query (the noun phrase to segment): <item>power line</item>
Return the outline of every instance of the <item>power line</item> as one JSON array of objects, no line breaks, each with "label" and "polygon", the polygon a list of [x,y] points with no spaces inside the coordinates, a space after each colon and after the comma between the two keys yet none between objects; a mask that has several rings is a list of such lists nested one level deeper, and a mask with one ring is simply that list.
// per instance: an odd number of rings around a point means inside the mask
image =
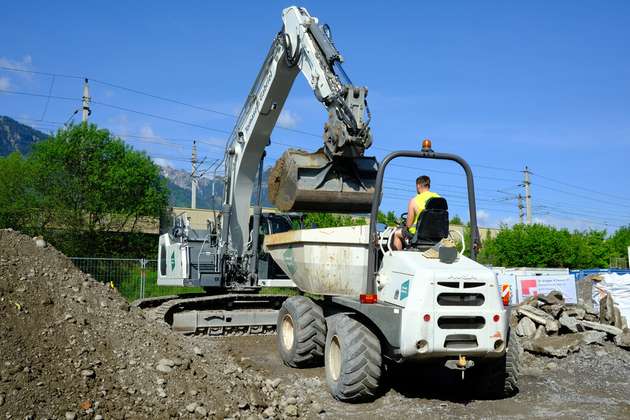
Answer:
[{"label": "power line", "polygon": [[630,200],[630,198],[616,195],[604,192],[591,189],[585,187],[572,184],[561,181],[545,176],[535,173],[531,174],[541,178],[555,183],[584,191],[613,198],[624,200]]},{"label": "power line", "polygon": [[[99,79],[89,78],[92,82],[118,89],[123,90],[140,95],[194,109],[232,118],[238,118],[238,114],[229,113],[206,107],[193,104],[179,100],[125,86]],[[49,72],[40,72],[31,70],[19,69],[4,66],[0,66],[0,68],[7,70],[14,71],[45,75],[53,77],[57,76],[62,77],[78,79],[84,79],[84,76],[62,74]],[[298,129],[278,125],[278,128],[291,132],[321,139],[321,135]],[[478,164],[473,164],[472,166],[499,171],[516,172],[520,172],[519,170],[488,165]],[[382,150],[388,152],[392,152],[396,150],[380,146],[372,146],[373,149]],[[129,112],[142,113],[139,111],[129,110]],[[115,107],[113,105],[101,104],[105,106]]]},{"label": "power line", "polygon": [[80,98],[67,97],[51,95],[38,93],[26,92],[3,89],[0,89],[0,93],[12,94],[17,95],[36,97],[50,98],[54,99],[72,101],[80,101]]}]

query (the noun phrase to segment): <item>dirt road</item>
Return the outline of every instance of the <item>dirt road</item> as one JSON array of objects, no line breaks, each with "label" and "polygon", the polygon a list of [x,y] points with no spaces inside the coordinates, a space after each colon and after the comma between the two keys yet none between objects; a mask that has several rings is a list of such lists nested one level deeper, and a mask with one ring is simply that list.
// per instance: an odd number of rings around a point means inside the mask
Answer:
[{"label": "dirt road", "polygon": [[276,351],[275,336],[222,338],[218,345],[225,352],[234,356],[237,363],[244,369],[254,369],[271,378],[280,378],[286,386],[284,398],[290,398],[294,394],[307,396],[307,400],[326,418],[417,418],[421,416],[428,418],[585,418],[593,419],[604,418],[630,419],[630,353],[611,344],[603,346],[592,345],[564,359],[535,357],[527,353],[523,354],[524,372],[521,381],[521,392],[516,396],[505,400],[488,401],[471,399],[472,386],[462,385],[458,375],[444,370],[433,372],[422,366],[404,366],[391,374],[383,396],[371,403],[356,405],[345,404],[333,400],[326,388],[324,368],[296,370],[283,365]]}]

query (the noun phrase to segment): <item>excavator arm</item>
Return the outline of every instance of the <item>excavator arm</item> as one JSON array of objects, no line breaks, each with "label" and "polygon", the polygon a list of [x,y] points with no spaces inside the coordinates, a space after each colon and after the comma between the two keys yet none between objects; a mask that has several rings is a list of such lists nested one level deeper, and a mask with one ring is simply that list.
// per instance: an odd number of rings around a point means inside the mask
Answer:
[{"label": "excavator arm", "polygon": [[316,97],[328,110],[328,119],[324,126],[323,146],[314,153],[292,149],[287,150],[276,163],[269,180],[269,195],[272,202],[282,211],[298,210],[307,211],[322,210],[342,212],[366,212],[370,210],[377,165],[374,157],[364,157],[364,151],[372,144],[365,88],[352,85],[341,66],[343,59],[333,43],[327,26],[323,26],[303,8],[293,6],[283,10],[283,28],[275,38],[229,139],[225,157],[226,183],[221,225],[221,254],[229,256],[237,264],[236,260],[244,255],[249,238],[249,210],[255,180],[271,135],[297,74],[302,72]]}]

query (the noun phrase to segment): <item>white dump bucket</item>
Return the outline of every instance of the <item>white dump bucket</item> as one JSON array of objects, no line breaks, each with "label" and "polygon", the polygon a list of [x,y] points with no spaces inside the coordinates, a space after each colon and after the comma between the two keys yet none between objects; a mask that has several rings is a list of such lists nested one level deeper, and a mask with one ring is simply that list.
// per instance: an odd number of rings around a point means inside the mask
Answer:
[{"label": "white dump bucket", "polygon": [[302,291],[315,294],[356,296],[364,292],[367,273],[368,247],[369,226],[344,227],[298,230],[275,234],[265,236],[264,247],[274,260]]}]

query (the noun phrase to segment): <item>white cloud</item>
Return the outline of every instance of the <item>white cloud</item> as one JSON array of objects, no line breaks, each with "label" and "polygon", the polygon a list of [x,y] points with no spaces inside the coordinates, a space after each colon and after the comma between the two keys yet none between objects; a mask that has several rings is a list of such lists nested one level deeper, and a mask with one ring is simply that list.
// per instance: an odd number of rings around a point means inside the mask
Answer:
[{"label": "white cloud", "polygon": [[486,211],[481,209],[477,211],[477,218],[479,222],[483,222],[484,223],[488,221],[490,217],[490,214]]},{"label": "white cloud", "polygon": [[[27,71],[32,69],[32,57],[29,55],[25,55],[21,59],[17,60],[13,60],[5,57],[0,57],[0,66],[7,67],[19,70],[23,70]],[[15,72],[24,78],[29,79],[33,76],[29,73],[23,72]]]},{"label": "white cloud", "polygon": [[158,165],[162,167],[174,167],[173,163],[169,160],[168,159],[152,157],[153,162]]},{"label": "white cloud", "polygon": [[11,84],[9,78],[7,77],[0,77],[0,89],[5,90],[9,89]]},{"label": "white cloud", "polygon": [[144,137],[150,137],[152,138],[157,137],[151,126],[150,127],[147,123],[140,128],[140,135]]},{"label": "white cloud", "polygon": [[293,128],[299,123],[300,119],[296,114],[285,108],[281,113],[277,121],[278,125],[285,128]]}]

